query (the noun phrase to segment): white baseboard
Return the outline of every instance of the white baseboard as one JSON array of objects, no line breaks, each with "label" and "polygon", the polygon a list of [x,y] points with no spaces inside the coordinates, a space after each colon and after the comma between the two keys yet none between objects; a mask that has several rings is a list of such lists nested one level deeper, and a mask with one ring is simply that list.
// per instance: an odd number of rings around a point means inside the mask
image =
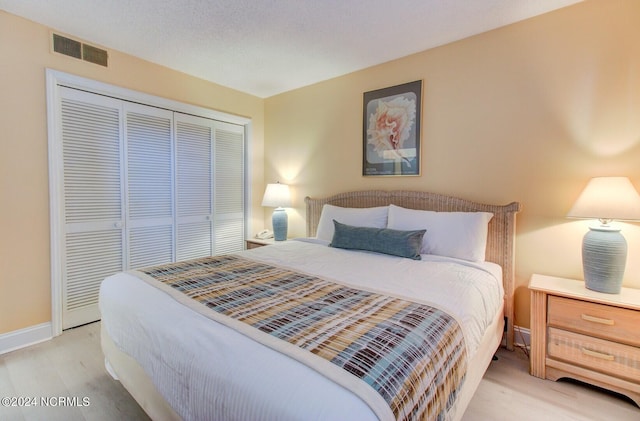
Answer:
[{"label": "white baseboard", "polygon": [[516,346],[523,346],[529,349],[530,345],[530,329],[525,328],[518,326],[514,326],[514,342]]},{"label": "white baseboard", "polygon": [[[0,355],[22,348],[52,339],[52,324],[48,322],[42,324],[26,328],[0,335]],[[530,345],[530,330],[519,326],[514,326],[515,336],[514,341],[516,346],[524,346],[528,348]]]},{"label": "white baseboard", "polygon": [[51,322],[44,323],[4,334],[0,334],[0,355],[48,340],[52,339],[52,326]]}]

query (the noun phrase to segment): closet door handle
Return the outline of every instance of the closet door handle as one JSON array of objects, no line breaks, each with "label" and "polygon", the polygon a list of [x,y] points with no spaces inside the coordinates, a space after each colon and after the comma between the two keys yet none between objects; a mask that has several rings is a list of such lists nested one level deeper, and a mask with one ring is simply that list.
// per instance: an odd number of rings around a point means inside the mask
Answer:
[{"label": "closet door handle", "polygon": [[581,352],[586,355],[589,356],[601,359],[608,361],[614,361],[615,357],[612,355],[595,351],[584,348],[581,348]]},{"label": "closet door handle", "polygon": [[584,314],[582,314],[581,317],[583,320],[596,323],[612,326],[614,325],[614,320],[610,319],[601,318]]}]

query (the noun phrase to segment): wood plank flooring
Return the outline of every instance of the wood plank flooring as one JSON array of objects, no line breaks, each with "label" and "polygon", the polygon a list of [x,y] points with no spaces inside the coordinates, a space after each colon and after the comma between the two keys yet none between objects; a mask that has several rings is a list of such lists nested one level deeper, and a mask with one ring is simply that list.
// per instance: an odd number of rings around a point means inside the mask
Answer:
[{"label": "wood plank flooring", "polygon": [[[149,419],[120,383],[112,379],[106,371],[100,345],[100,323],[94,323],[67,331],[50,341],[0,356],[0,397],[46,397],[52,406],[12,407],[0,406],[0,420],[17,421],[63,420],[132,421]],[[549,420],[640,420],[640,409],[625,398],[584,385],[566,381],[554,382],[534,378],[528,374],[528,360],[522,349],[511,352],[501,349],[498,354],[499,359],[492,363],[464,417],[463,421],[508,420],[528,421]],[[67,405],[60,405],[58,398],[62,398]]]},{"label": "wood plank flooring", "polygon": [[[143,411],[118,381],[113,380],[104,367],[104,358],[100,346],[100,323],[94,323],[74,329],[68,330],[52,340],[0,356],[0,398],[7,396],[16,397],[76,398],[79,402],[74,405],[49,407],[38,406],[24,407],[0,407],[0,420],[33,420],[62,421],[105,420],[124,421],[149,419]],[[84,406],[83,398],[89,398],[89,406]]]},{"label": "wood plank flooring", "polygon": [[513,353],[502,348],[497,352],[498,360],[491,363],[463,418],[463,421],[504,421],[508,420],[527,421],[555,421],[559,420],[592,421],[640,421],[640,409],[630,400],[617,394],[571,380],[562,380],[554,382],[537,378],[529,375],[529,360],[522,349],[516,349]]}]

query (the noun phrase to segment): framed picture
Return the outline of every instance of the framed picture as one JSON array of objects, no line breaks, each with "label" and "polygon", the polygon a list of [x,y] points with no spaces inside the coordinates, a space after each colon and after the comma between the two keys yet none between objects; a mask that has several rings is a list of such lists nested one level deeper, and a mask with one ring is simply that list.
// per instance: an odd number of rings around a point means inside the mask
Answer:
[{"label": "framed picture", "polygon": [[420,155],[422,80],[372,91],[364,92],[363,113],[363,176],[379,176],[420,175]]}]

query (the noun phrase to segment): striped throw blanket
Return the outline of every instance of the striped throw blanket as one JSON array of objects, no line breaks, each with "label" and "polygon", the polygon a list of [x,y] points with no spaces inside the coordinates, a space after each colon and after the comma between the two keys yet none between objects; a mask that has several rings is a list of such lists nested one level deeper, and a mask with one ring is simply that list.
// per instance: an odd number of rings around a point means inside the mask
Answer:
[{"label": "striped throw blanket", "polygon": [[235,328],[257,340],[307,364],[360,396],[381,419],[430,420],[445,419],[464,380],[467,360],[463,335],[457,322],[445,312],[430,306],[342,285],[333,281],[260,262],[236,255],[224,255],[175,263],[134,271],[136,275],[167,292],[180,301],[213,319]]}]

